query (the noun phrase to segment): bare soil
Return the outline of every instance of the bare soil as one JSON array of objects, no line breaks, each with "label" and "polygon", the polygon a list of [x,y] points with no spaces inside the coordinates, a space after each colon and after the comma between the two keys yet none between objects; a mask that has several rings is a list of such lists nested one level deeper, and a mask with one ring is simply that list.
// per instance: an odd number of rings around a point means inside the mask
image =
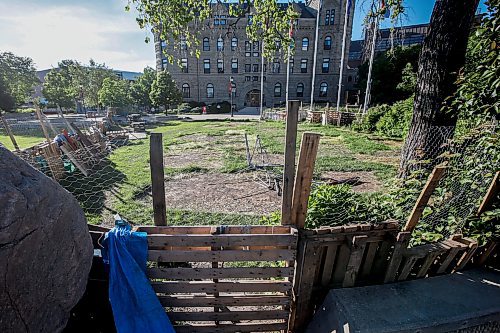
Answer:
[{"label": "bare soil", "polygon": [[382,189],[383,185],[376,177],[373,172],[362,171],[352,172],[336,172],[330,171],[322,174],[321,177],[324,181],[339,181],[341,182],[346,180],[351,179],[359,177],[359,180],[354,184],[352,188],[354,192],[362,193],[369,192],[373,192],[378,191]]}]

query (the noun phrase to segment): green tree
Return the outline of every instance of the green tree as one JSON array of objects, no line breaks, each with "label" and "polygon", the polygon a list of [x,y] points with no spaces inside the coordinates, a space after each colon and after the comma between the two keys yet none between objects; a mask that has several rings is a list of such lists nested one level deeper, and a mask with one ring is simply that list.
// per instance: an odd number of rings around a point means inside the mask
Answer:
[{"label": "green tree", "polygon": [[139,77],[136,81],[131,84],[130,89],[130,96],[134,104],[140,107],[151,108],[152,104],[150,97],[151,88],[154,81],[156,77],[156,71],[150,67],[146,67],[144,70],[143,75]]},{"label": "green tree", "polygon": [[62,72],[57,69],[52,69],[45,77],[45,81],[43,85],[42,92],[44,97],[51,103],[56,104],[58,108],[62,111],[63,107],[67,108],[73,106],[75,100],[71,85],[71,79],[66,73]]},{"label": "green tree", "polygon": [[[418,45],[408,47],[396,47],[393,51],[389,51],[379,54],[374,60],[372,72],[372,82],[371,97],[372,105],[384,104],[391,104],[397,101],[409,98],[413,94],[413,90],[409,91],[398,89],[398,83],[402,82],[405,68],[409,63],[412,68],[416,68],[418,63],[419,54],[421,47]],[[366,86],[368,69],[368,62],[359,67],[359,80],[358,86],[364,91]]]},{"label": "green tree", "polygon": [[129,86],[127,82],[123,80],[116,78],[110,78],[108,77],[103,80],[102,86],[98,93],[99,97],[99,103],[105,106],[116,107],[122,107],[130,105],[131,101],[129,95]]},{"label": "green tree", "polygon": [[0,77],[4,81],[5,88],[9,95],[13,97],[16,106],[20,105],[26,102],[32,94],[34,86],[41,82],[36,75],[34,64],[32,59],[28,57],[23,57],[17,56],[10,52],[4,52],[0,54]]},{"label": "green tree", "polygon": [[13,96],[11,95],[7,85],[3,79],[4,78],[0,77],[0,115],[2,110],[7,112],[12,110],[15,106],[15,100]]},{"label": "green tree", "polygon": [[411,94],[414,92],[416,83],[416,72],[414,72],[413,67],[411,63],[407,63],[405,67],[403,68],[401,81],[396,87],[398,91],[400,91],[405,94]]},{"label": "green tree", "polygon": [[111,69],[107,68],[104,64],[100,64],[91,59],[89,62],[89,66],[85,68],[85,70],[87,77],[87,81],[84,87],[85,101],[86,105],[93,106],[99,108],[99,91],[101,90],[104,80],[108,78],[116,78],[116,76]]},{"label": "green tree", "polygon": [[152,86],[150,94],[150,98],[154,106],[164,106],[166,111],[169,107],[171,105],[180,103],[182,100],[182,96],[174,81],[172,79],[170,75],[167,71],[158,72]]}]

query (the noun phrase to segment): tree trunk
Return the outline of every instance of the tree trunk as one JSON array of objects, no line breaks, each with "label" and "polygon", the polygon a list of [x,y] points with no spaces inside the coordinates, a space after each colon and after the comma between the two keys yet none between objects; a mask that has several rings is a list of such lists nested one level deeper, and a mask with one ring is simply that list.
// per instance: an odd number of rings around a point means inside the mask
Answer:
[{"label": "tree trunk", "polygon": [[412,160],[423,160],[433,159],[441,154],[446,140],[453,135],[457,120],[457,114],[443,111],[446,99],[454,94],[457,88],[456,81],[458,73],[465,63],[465,56],[469,34],[479,0],[436,0],[428,32],[423,44],[419,60],[417,81],[415,90],[414,107],[412,119],[409,131],[402,154],[399,177],[406,177],[411,171]]}]

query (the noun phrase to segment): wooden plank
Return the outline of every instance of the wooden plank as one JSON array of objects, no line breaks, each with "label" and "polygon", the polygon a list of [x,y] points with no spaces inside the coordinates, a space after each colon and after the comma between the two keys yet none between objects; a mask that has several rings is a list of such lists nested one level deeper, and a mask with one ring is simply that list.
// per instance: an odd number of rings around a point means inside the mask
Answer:
[{"label": "wooden plank", "polygon": [[430,253],[428,254],[421,267],[417,273],[417,278],[422,278],[426,276],[429,270],[429,269],[434,262],[436,258],[441,252],[435,251],[437,252]]},{"label": "wooden plank", "polygon": [[256,296],[247,296],[243,295],[237,296],[193,296],[189,297],[182,295],[184,296],[158,296],[158,298],[164,307],[213,307],[236,306],[269,306],[288,305],[290,302],[290,298],[286,296],[276,296],[272,295]]},{"label": "wooden plank", "polygon": [[452,272],[456,272],[457,271],[462,270],[472,257],[477,249],[478,245],[477,241],[471,239],[465,238],[462,238],[458,239],[454,239],[454,240],[467,244],[468,247],[461,256]]},{"label": "wooden plank", "polygon": [[194,312],[166,312],[171,321],[229,321],[252,320],[273,320],[286,319],[288,315],[288,311],[280,310],[256,311],[254,310],[250,311],[246,311],[236,310],[238,311],[216,312],[204,312],[198,311]]},{"label": "wooden plank", "polygon": [[220,324],[216,326],[211,325],[209,326],[198,325],[180,326],[175,326],[175,332],[178,333],[230,333],[239,332],[243,333],[254,332],[280,332],[287,329],[287,323],[258,323],[250,324],[248,323],[240,324]]},{"label": "wooden plank", "polygon": [[298,228],[304,228],[307,211],[307,208],[310,191],[319,142],[321,135],[313,133],[304,133],[302,139],[294,187],[292,205],[291,224]]},{"label": "wooden plank", "polygon": [[371,273],[371,278],[376,277],[377,279],[380,278],[380,282],[382,282],[391,259],[391,249],[394,243],[394,241],[386,238],[379,243],[379,247],[376,253],[374,261],[372,266]]},{"label": "wooden plank", "polygon": [[353,287],[355,284],[359,270],[360,270],[363,257],[366,245],[366,241],[369,236],[363,235],[353,237],[351,248],[351,251],[344,278],[342,285],[344,287]]},{"label": "wooden plank", "polygon": [[291,250],[274,249],[272,250],[232,250],[210,251],[202,251],[162,250],[148,250],[148,261],[167,262],[226,262],[249,261],[287,261],[295,259],[295,251]]},{"label": "wooden plank", "polygon": [[402,268],[400,273],[398,277],[398,281],[403,281],[407,279],[412,269],[419,258],[412,256],[411,257],[407,257]]},{"label": "wooden plank", "polygon": [[285,143],[284,166],[283,182],[282,205],[281,211],[282,215],[281,221],[283,226],[291,224],[292,205],[293,193],[295,170],[296,148],[297,133],[298,111],[300,102],[296,100],[292,101],[288,101],[286,124]]},{"label": "wooden plank", "polygon": [[170,246],[179,247],[213,247],[211,246],[222,247],[249,246],[272,246],[274,247],[283,246],[295,248],[296,246],[297,237],[290,234],[280,234],[276,235],[264,234],[244,234],[246,235],[236,234],[202,235],[195,234],[191,235],[148,235],[148,244],[149,248],[156,247],[166,247]]},{"label": "wooden plank", "polygon": [[8,123],[5,119],[1,113],[0,114],[0,119],[3,125],[5,130],[9,137],[16,151],[19,151],[20,149],[14,136],[10,127]]},{"label": "wooden plank", "polygon": [[222,279],[237,278],[256,278],[261,279],[285,277],[289,277],[293,276],[294,268],[290,267],[268,267],[256,268],[245,267],[241,268],[152,268],[148,269],[148,277],[154,279],[188,280],[201,279],[211,279],[218,278]]},{"label": "wooden plank", "polygon": [[480,215],[489,208],[497,194],[500,190],[500,171],[497,171],[494,176],[486,194],[485,195],[479,208],[477,213],[478,217]]},{"label": "wooden plank", "polygon": [[42,113],[36,102],[35,105],[35,110],[36,114],[41,126],[42,130],[42,131],[47,142],[48,143],[50,144],[52,141],[45,126]]},{"label": "wooden plank", "polygon": [[498,245],[497,242],[493,241],[490,241],[485,248],[484,252],[480,255],[476,263],[474,263],[478,266],[483,266],[487,260],[488,258]]},{"label": "wooden plank", "polygon": [[370,242],[372,243],[368,243],[368,247],[366,256],[361,271],[361,276],[365,277],[369,275],[370,275],[371,270],[374,263],[375,257],[379,246],[379,242]]},{"label": "wooden plank", "polygon": [[407,249],[411,236],[411,232],[400,232],[397,237],[393,252],[387,269],[384,278],[384,283],[395,282],[397,272],[400,265],[403,257],[402,258],[403,252]]},{"label": "wooden plank", "polygon": [[163,150],[162,133],[152,133],[150,139],[150,166],[151,170],[152,192],[154,216],[154,224],[157,226],[163,226],[167,224],[166,217],[166,203],[165,194],[164,173]]},{"label": "wooden plank", "polygon": [[249,292],[262,293],[266,292],[285,293],[292,289],[292,283],[287,281],[254,280],[250,281],[246,280],[240,281],[225,281],[216,283],[207,281],[178,281],[156,282],[150,282],[156,293],[172,294],[193,293],[212,293],[221,292],[225,293],[242,292]]},{"label": "wooden plank", "polygon": [[336,262],[336,264],[334,268],[333,279],[333,283],[338,284],[342,284],[345,276],[345,274],[349,260],[351,251],[350,246],[344,243],[339,247],[339,249],[338,258]]},{"label": "wooden plank", "polygon": [[336,257],[338,246],[337,244],[332,244],[326,248],[326,253],[325,260],[323,266],[323,270],[321,280],[321,285],[325,287],[329,285],[331,280],[332,280],[333,270],[334,265]]},{"label": "wooden plank", "polygon": [[[146,232],[151,235],[156,234],[196,234],[209,234],[214,226],[139,226],[136,230]],[[247,226],[224,226],[224,234],[290,234],[292,229],[288,226],[270,226],[251,225]]]},{"label": "wooden plank", "polygon": [[74,155],[72,151],[70,151],[70,148],[67,148],[67,144],[69,146],[66,142],[61,145],[60,148],[70,160],[74,165],[77,168],[86,176],[90,175],[87,169]]},{"label": "wooden plank", "polygon": [[446,169],[446,167],[440,166],[436,166],[430,176],[428,180],[416,202],[408,220],[403,230],[407,232],[412,232],[416,226],[435,188],[436,188]]},{"label": "wooden plank", "polygon": [[455,258],[460,250],[463,248],[452,243],[458,243],[456,242],[451,240],[447,240],[448,244],[450,245],[450,249],[447,254],[445,258],[440,265],[436,272],[436,274],[442,274],[446,272],[448,268],[451,263]]}]

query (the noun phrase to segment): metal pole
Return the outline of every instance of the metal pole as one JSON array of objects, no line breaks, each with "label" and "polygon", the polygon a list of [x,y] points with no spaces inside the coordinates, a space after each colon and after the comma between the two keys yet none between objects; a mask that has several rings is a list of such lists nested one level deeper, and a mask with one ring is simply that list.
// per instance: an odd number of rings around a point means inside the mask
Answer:
[{"label": "metal pole", "polygon": [[286,81],[286,85],[285,89],[286,95],[286,101],[285,105],[287,114],[288,114],[289,104],[288,106],[289,96],[289,85],[290,67],[290,61],[291,49],[291,45],[288,46],[287,62]]},{"label": "metal pole", "polygon": [[363,108],[363,115],[367,114],[368,105],[370,101],[371,84],[372,69],[375,51],[376,38],[377,36],[378,30],[378,26],[379,18],[377,14],[374,21],[373,32],[370,58],[369,63],[369,70],[367,80],[367,84],[365,94],[365,98]]},{"label": "metal pole", "polygon": [[344,68],[345,52],[346,41],[347,29],[349,13],[349,1],[351,0],[346,0],[346,7],[344,21],[344,26],[341,56],[340,71],[337,99],[336,111],[339,112],[340,102],[342,89],[343,73]]},{"label": "metal pole", "polygon": [[314,95],[315,77],[316,71],[317,57],[317,53],[319,29],[320,15],[320,11],[322,7],[322,0],[320,0],[316,20],[315,42],[314,48],[313,65],[312,79],[311,86],[310,110],[310,111],[314,111]]},{"label": "metal pole", "polygon": [[264,93],[264,47],[264,42],[262,39],[261,56],[261,76],[260,81],[261,79],[260,86],[260,119],[263,119],[263,107],[264,97],[263,99]]}]

